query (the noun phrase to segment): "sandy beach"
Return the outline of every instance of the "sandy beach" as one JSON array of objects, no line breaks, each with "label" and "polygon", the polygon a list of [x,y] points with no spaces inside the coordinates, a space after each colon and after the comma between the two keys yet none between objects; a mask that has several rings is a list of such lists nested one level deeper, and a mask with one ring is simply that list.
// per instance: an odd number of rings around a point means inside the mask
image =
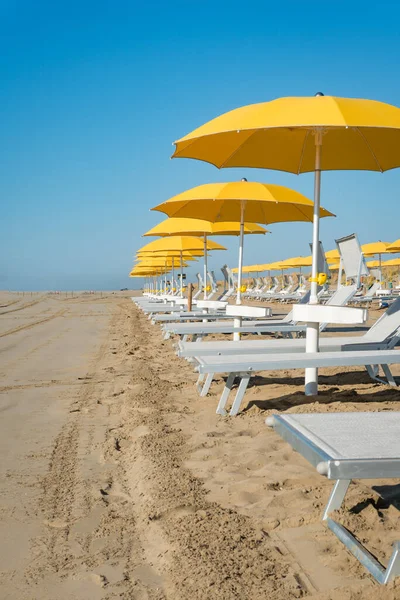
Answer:
[{"label": "sandy beach", "polygon": [[[0,552],[0,599],[37,600],[85,600],[89,599],[182,600],[282,600],[305,597],[323,600],[400,599],[400,580],[380,588],[324,525],[320,517],[332,486],[263,422],[273,412],[354,411],[400,410],[400,392],[372,382],[362,369],[322,369],[319,401],[304,397],[302,372],[275,372],[256,377],[245,398],[244,409],[236,418],[220,418],[214,413],[223,382],[217,381],[206,398],[199,398],[195,388],[196,376],[186,361],[176,358],[171,341],[163,341],[159,327],[153,326],[133,304],[127,293],[90,295],[0,294],[1,449],[0,534],[3,541]],[[398,481],[354,482],[342,513],[338,516],[383,563],[389,559],[392,543],[399,538]],[[382,313],[371,310],[371,322]]]}]

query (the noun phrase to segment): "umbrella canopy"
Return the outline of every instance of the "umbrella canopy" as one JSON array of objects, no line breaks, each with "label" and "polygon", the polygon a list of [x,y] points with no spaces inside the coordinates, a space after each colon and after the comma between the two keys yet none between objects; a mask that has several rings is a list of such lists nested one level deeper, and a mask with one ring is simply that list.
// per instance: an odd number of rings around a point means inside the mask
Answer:
[{"label": "umbrella canopy", "polygon": [[[213,222],[200,219],[184,218],[168,218],[163,221],[148,231],[142,236],[156,236],[165,237],[178,235],[189,236],[196,235],[194,236],[204,235],[208,236],[215,235],[240,235],[240,223],[236,222]],[[255,223],[244,223],[244,234],[263,234],[268,233],[266,229]]]},{"label": "umbrella canopy", "polygon": [[[183,192],[156,206],[152,209],[165,213],[170,217],[205,218],[213,223],[234,221],[241,223],[243,206],[244,210],[243,229],[246,222],[269,224],[281,222],[294,222],[298,221],[313,222],[313,204],[311,200],[302,194],[290,188],[279,185],[245,181],[245,180],[235,182],[203,184]],[[331,212],[321,208],[321,217],[334,216]]]},{"label": "umbrella canopy", "polygon": [[315,131],[323,127],[323,153],[320,166],[321,170],[361,170],[384,171],[400,166],[400,110],[394,106],[371,100],[316,95],[311,97],[285,97],[262,103],[245,106],[226,113],[212,120],[175,142],[176,148],[172,158],[193,158],[208,162],[220,168],[229,167],[254,167],[281,170],[297,174],[315,171]]},{"label": "umbrella canopy", "polygon": [[[242,269],[242,273],[257,273],[266,269],[261,268],[265,265],[249,265],[247,266],[243,266]],[[238,267],[232,269],[233,274],[238,272]]]},{"label": "umbrella canopy", "polygon": [[[156,252],[152,251],[139,251],[135,254],[139,258],[158,257],[162,256],[163,257],[179,257],[181,256],[181,252],[178,250],[160,251]],[[193,250],[191,251],[186,251],[182,252],[183,257],[200,257],[204,254],[203,250]]]},{"label": "umbrella canopy", "polygon": [[329,261],[333,259],[334,260],[340,260],[340,255],[338,250],[336,249],[332,249],[334,250],[327,251],[325,254],[326,259]]},{"label": "umbrella canopy", "polygon": [[287,268],[307,267],[312,265],[312,256],[309,256],[305,257],[297,257],[285,260],[285,264],[289,267]]},{"label": "umbrella canopy", "polygon": [[394,251],[389,249],[391,244],[387,242],[377,241],[379,242],[368,243],[361,246],[362,251],[366,257],[388,253],[393,253]]},{"label": "umbrella canopy", "polygon": [[[235,221],[240,223],[240,234],[238,277],[237,305],[241,303],[241,286],[242,274],[244,222],[254,222],[267,224],[281,222],[300,221],[313,222],[314,207],[312,201],[298,192],[284,186],[254,182],[249,182],[245,179],[237,182],[206,184],[190,189],[171,198],[153,209],[166,213],[169,217],[204,218],[212,222]],[[335,216],[321,207],[320,211],[321,217]]]},{"label": "umbrella canopy", "polygon": [[[173,250],[183,252],[187,251],[191,252],[196,250],[203,251],[203,240],[199,238],[190,236],[175,236],[158,239],[153,241],[140,248],[139,252],[147,251],[156,252],[161,252]],[[207,242],[207,250],[226,250],[225,247],[213,241],[209,240]]]},{"label": "umbrella canopy", "polygon": [[397,266],[400,266],[400,258],[395,258],[383,262],[380,264],[384,267]]},{"label": "umbrella canopy", "polygon": [[[202,219],[180,218],[168,218],[144,234],[144,236],[158,236],[163,237],[179,235],[191,236],[202,235],[204,242],[204,299],[207,299],[207,279],[208,271],[206,245],[208,236],[213,235],[240,235],[240,224],[236,222],[227,222],[213,223]],[[244,223],[244,234],[264,234],[268,231],[259,225],[252,223]]]},{"label": "umbrella canopy", "polygon": [[328,264],[328,266],[329,270],[333,271],[335,270],[339,270],[340,264],[341,263],[336,262],[334,263],[332,263]]},{"label": "umbrella canopy", "polygon": [[396,253],[400,252],[400,239],[397,239],[397,240],[390,244],[387,249],[388,250],[391,252]]},{"label": "umbrella canopy", "polygon": [[369,268],[377,268],[381,266],[381,261],[377,260],[374,260],[366,262],[366,266]]},{"label": "umbrella canopy", "polygon": [[[379,102],[361,99],[338,98],[317,93],[314,97],[290,97],[242,107],[219,116],[177,141],[174,157],[196,158],[219,167],[246,167],[276,169],[297,174],[314,171],[314,221],[312,245],[312,266],[310,304],[318,304],[318,262],[321,174],[322,170],[369,170],[382,172],[400,166],[400,108]],[[308,323],[306,347],[308,352],[318,352],[319,323]],[[317,369],[306,369],[306,395],[317,394]]]}]

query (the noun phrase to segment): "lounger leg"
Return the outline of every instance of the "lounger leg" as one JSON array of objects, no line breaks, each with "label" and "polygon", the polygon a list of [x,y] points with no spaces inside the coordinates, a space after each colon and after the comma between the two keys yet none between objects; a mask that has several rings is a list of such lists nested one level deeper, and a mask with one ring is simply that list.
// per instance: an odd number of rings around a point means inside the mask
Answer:
[{"label": "lounger leg", "polygon": [[338,510],[341,506],[348,489],[351,480],[337,480],[332,491],[323,515],[323,520],[327,519],[329,514],[335,510]]},{"label": "lounger leg", "polygon": [[251,377],[251,373],[247,373],[243,375],[237,392],[229,414],[234,417],[239,411],[242,400],[246,391]]},{"label": "lounger leg", "polygon": [[225,406],[232,388],[234,381],[236,377],[236,373],[230,373],[227,380],[223,391],[217,407],[216,413],[223,416],[226,416]]},{"label": "lounger leg", "polygon": [[385,584],[400,574],[400,541],[394,544],[392,555],[386,569],[369,552],[346,528],[329,517],[329,513],[340,508],[350,483],[350,480],[338,480],[335,484],[324,513],[323,519],[327,522],[328,527],[380,584]]},{"label": "lounger leg", "polygon": [[214,373],[208,373],[206,379],[206,380],[200,393],[201,398],[202,397],[206,396],[208,392],[211,385],[213,379]]},{"label": "lounger leg", "polygon": [[383,371],[386,378],[386,382],[383,378],[379,377],[379,365],[365,365],[368,373],[372,379],[381,383],[388,384],[394,387],[398,387],[397,383],[390,369],[389,365],[381,365]]},{"label": "lounger leg", "polygon": [[202,387],[201,385],[204,380],[205,374],[199,374],[196,384],[197,390],[200,395]]},{"label": "lounger leg", "polygon": [[397,384],[390,369],[389,365],[384,365],[383,363],[382,368],[382,369],[387,379],[388,384],[394,387],[397,387]]},{"label": "lounger leg", "polygon": [[170,339],[170,333],[167,329],[167,331],[165,331],[164,338],[164,340],[166,340]]}]

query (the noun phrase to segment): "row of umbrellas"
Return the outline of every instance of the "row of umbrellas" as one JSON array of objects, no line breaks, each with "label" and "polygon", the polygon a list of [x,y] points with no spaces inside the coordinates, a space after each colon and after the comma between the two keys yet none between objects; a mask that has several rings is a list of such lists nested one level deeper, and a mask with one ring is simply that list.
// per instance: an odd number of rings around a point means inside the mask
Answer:
[{"label": "row of umbrellas", "polygon": [[[370,261],[366,263],[369,268],[400,266],[400,259],[397,258],[382,262],[382,255],[389,254],[400,253],[400,238],[392,243],[379,241],[362,245],[361,250],[366,257],[379,256],[379,260]],[[304,256],[295,257],[271,263],[248,265],[242,267],[242,273],[259,273],[267,271],[294,269],[305,267],[310,267],[312,264],[312,256]],[[340,256],[338,250],[335,249],[324,253],[330,270],[339,270]],[[236,273],[239,269],[232,269]]]},{"label": "row of umbrellas", "polygon": [[[308,220],[313,222],[311,286],[310,304],[317,304],[319,228],[321,217],[333,214],[320,208],[321,174],[323,170],[366,170],[383,172],[400,166],[400,109],[388,104],[370,100],[325,96],[320,92],[312,97],[287,97],[235,109],[211,120],[175,142],[174,158],[190,158],[210,163],[219,168],[256,168],[280,170],[296,174],[314,171],[314,202],[292,190],[279,186],[243,181],[230,184],[210,184],[189,190],[154,208],[172,217],[205,219],[211,222],[223,222],[232,221],[240,223],[240,234],[238,277],[239,289],[237,301],[240,302],[240,295],[243,255],[244,222],[267,224],[289,220]],[[319,323],[308,323],[306,346],[308,352],[318,352]],[[317,369],[306,369],[306,395],[317,394]],[[292,212],[297,218],[285,219]]]}]

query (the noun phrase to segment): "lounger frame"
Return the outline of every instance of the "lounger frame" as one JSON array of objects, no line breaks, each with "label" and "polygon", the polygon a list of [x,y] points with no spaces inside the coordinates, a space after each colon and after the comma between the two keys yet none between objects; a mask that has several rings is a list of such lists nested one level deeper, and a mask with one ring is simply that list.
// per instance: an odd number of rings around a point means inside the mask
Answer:
[{"label": "lounger frame", "polygon": [[375,479],[399,477],[400,469],[400,458],[384,459],[340,459],[334,458],[322,450],[309,439],[279,415],[275,415],[267,420],[267,424],[273,426],[274,430],[317,469],[319,473],[335,481],[334,486],[323,514],[322,520],[326,522],[328,527],[380,584],[386,584],[400,574],[400,541],[395,542],[390,560],[386,568],[342,525],[331,517],[332,512],[341,508],[348,489],[352,479]]}]

